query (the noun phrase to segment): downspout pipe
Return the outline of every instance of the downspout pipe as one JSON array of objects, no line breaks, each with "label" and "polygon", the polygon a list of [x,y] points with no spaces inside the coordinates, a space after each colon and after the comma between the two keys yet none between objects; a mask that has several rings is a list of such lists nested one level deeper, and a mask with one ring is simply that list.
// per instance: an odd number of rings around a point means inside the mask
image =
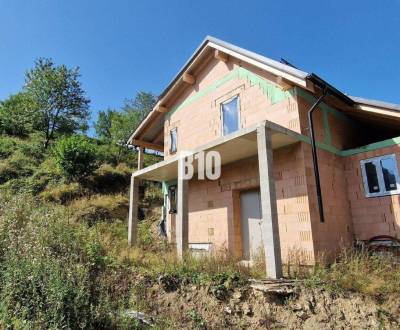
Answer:
[{"label": "downspout pipe", "polygon": [[324,213],[322,197],[319,172],[318,161],[317,151],[315,138],[315,134],[313,122],[313,113],[328,94],[328,89],[325,85],[322,90],[322,94],[312,106],[308,112],[308,117],[309,127],[311,139],[312,154],[314,171],[316,187],[318,206],[320,217],[320,222],[324,224]]}]

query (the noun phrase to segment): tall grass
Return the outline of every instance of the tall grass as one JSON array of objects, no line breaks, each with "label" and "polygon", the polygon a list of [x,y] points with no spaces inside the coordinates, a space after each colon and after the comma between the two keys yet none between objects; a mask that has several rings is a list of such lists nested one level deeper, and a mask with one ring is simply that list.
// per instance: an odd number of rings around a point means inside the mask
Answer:
[{"label": "tall grass", "polygon": [[400,266],[399,259],[391,254],[373,253],[365,249],[360,250],[352,249],[343,249],[336,262],[330,264],[320,263],[316,265],[308,273],[304,273],[301,277],[305,278],[305,283],[310,286],[322,286],[334,292],[352,291],[374,296],[381,296],[391,294],[400,295]]},{"label": "tall grass", "polygon": [[82,225],[71,224],[65,207],[37,203],[27,196],[7,197],[0,196],[0,328],[47,328],[51,329],[70,328],[104,328],[115,327],[121,321],[118,313],[128,302],[130,288],[129,279],[130,270],[113,261],[104,249],[97,231]]}]

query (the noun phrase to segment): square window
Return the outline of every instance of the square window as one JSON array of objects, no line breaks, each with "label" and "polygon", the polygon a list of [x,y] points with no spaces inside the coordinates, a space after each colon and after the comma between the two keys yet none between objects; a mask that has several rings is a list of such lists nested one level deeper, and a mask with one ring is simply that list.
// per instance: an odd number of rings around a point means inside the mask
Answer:
[{"label": "square window", "polygon": [[175,153],[177,150],[177,128],[174,128],[170,130],[170,151],[171,153]]},{"label": "square window", "polygon": [[396,160],[396,156],[392,154],[360,161],[363,178],[366,197],[373,197],[390,195],[395,194],[400,194],[400,182]]},{"label": "square window", "polygon": [[223,131],[223,135],[226,135],[234,132],[238,130],[239,130],[239,125],[240,121],[239,116],[239,98],[240,97],[236,96],[235,97],[228,100],[221,104],[221,112]]}]

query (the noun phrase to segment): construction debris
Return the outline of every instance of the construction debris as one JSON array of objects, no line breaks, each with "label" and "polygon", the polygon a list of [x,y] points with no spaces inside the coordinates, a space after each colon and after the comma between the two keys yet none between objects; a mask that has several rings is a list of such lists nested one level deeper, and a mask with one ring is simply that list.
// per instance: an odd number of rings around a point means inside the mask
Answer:
[{"label": "construction debris", "polygon": [[271,293],[283,295],[290,295],[296,293],[296,289],[298,282],[297,280],[278,279],[276,280],[267,279],[263,280],[259,280],[249,279],[250,287],[256,290],[261,291],[265,293]]}]

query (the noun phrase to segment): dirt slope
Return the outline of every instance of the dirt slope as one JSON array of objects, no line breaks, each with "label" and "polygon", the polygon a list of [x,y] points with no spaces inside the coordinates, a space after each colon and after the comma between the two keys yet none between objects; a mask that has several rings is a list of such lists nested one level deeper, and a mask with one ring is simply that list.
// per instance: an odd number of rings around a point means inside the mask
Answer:
[{"label": "dirt slope", "polygon": [[301,286],[297,288],[297,293],[288,296],[261,292],[248,286],[234,289],[222,300],[215,297],[210,286],[189,285],[180,285],[177,289],[167,290],[157,283],[150,286],[144,297],[148,303],[147,312],[161,328],[200,329],[263,329],[267,328],[274,329],[394,329],[400,328],[400,301],[394,297],[387,298],[385,302],[378,303],[375,299],[357,293],[330,293],[323,289],[311,289]]}]

